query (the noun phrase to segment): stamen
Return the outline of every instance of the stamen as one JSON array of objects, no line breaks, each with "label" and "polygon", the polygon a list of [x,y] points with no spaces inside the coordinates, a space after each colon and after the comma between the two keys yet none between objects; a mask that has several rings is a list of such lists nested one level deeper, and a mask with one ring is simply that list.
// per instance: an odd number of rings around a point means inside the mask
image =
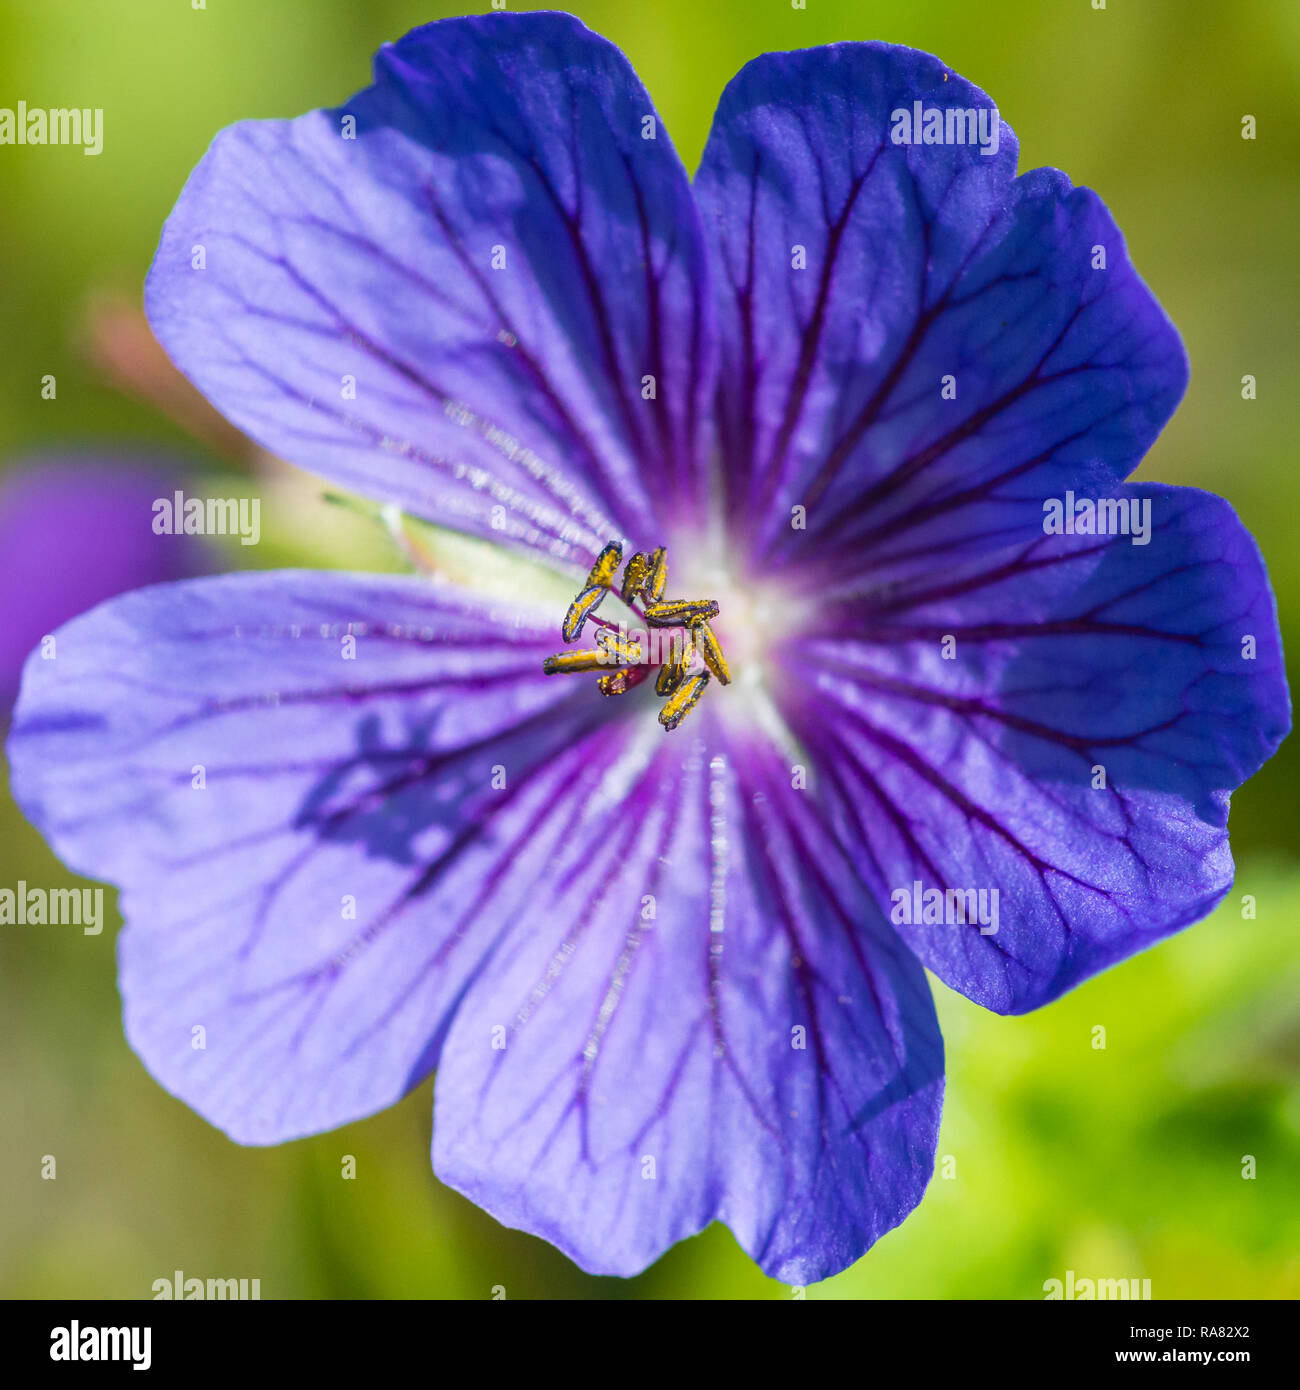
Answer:
[{"label": "stamen", "polygon": [[[561,630],[566,644],[576,641],[590,617],[597,630],[594,649],[565,651],[545,659],[542,670],[548,675],[605,670],[596,683],[603,697],[622,695],[645,682],[657,666],[656,692],[664,701],[658,719],[666,731],[674,730],[699,701],[711,678],[726,686],[731,680],[730,669],[710,622],[721,611],[717,601],[704,599],[665,599],[667,553],[662,545],[648,554],[637,550],[626,563],[619,594],[640,622],[655,631],[647,642],[643,633],[631,638],[624,626],[594,615],[607,594],[615,589],[615,578],[623,554],[621,542],[610,542],[600,551],[583,588],[567,611]],[[659,635],[667,628],[666,651]],[[705,669],[698,669],[697,651]]]},{"label": "stamen", "polygon": [[729,684],[731,679],[729,667],[720,645],[707,620],[701,618],[692,622],[690,627],[695,647],[711,672],[723,686]]},{"label": "stamen", "polygon": [[666,583],[666,548],[661,546],[655,549],[651,554],[648,561],[648,576],[644,583],[644,592],[650,603],[658,603],[662,598]]},{"label": "stamen", "polygon": [[667,600],[648,604],[644,612],[647,623],[654,627],[687,626],[697,621],[717,616],[720,607],[715,600]]},{"label": "stamen", "polygon": [[644,553],[639,551],[634,553],[627,563],[624,573],[621,595],[625,603],[631,603],[641,594],[644,583],[650,572],[648,559]]},{"label": "stamen", "polygon": [[611,542],[602,549],[590,572],[585,588],[598,587],[608,589],[622,559],[622,545],[618,542]]},{"label": "stamen", "polygon": [[667,699],[658,716],[660,724],[668,731],[675,729],[698,702],[710,678],[708,672],[697,672],[686,679]]},{"label": "stamen", "polygon": [[545,659],[543,666],[544,673],[548,675],[573,673],[604,669],[613,663],[605,652],[594,650],[579,650],[560,653]]},{"label": "stamen", "polygon": [[661,667],[656,682],[656,691],[661,697],[671,695],[679,686],[685,677],[691,659],[692,647],[690,640],[686,640],[679,644],[674,644],[674,653]]},{"label": "stamen", "polygon": [[596,638],[598,646],[618,658],[620,662],[630,665],[636,665],[642,662],[643,654],[640,643],[621,637],[616,629],[602,628],[597,631]]},{"label": "stamen", "polygon": [[584,589],[569,607],[562,628],[563,641],[572,643],[580,635],[585,621],[599,606],[608,591],[606,587],[593,585]]}]

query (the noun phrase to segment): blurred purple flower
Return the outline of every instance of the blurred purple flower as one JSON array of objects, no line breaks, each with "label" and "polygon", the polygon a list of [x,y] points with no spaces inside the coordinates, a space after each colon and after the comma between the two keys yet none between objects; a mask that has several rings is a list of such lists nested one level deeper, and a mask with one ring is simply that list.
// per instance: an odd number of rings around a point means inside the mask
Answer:
[{"label": "blurred purple flower", "polygon": [[172,496],[179,474],[165,465],[108,456],[65,455],[24,459],[0,475],[0,607],[0,709],[6,711],[17,692],[24,661],[42,639],[71,618],[112,597],[132,589],[197,575],[206,568],[200,542],[183,536],[153,535],[151,528],[153,499]]},{"label": "blurred purple flower", "polygon": [[[735,676],[666,735],[650,685],[618,698],[543,673],[558,616],[531,601],[490,601],[422,579],[297,572],[231,576],[133,594],[65,627],[56,662],[31,662],[10,746],[19,800],[72,866],[122,885],[121,978],[129,1040],[161,1082],[240,1142],[270,1143],[339,1125],[393,1102],[438,1067],[433,1164],[440,1176],[502,1219],[552,1240],[587,1269],[628,1275],[716,1218],[773,1277],[801,1283],[842,1270],[915,1206],[931,1174],[941,1105],[942,1045],[923,967],[992,1010],[1025,1011],[1205,914],[1228,890],[1227,795],[1273,752],[1290,719],[1272,599],[1258,552],[1226,504],[1199,491],[1124,483],[1180,400],[1188,370],[1178,335],[1134,271],[1103,203],[1053,170],[1015,176],[1017,142],[986,96],[925,53],[854,43],[756,59],[727,88],[693,189],[638,79],[616,49],[564,15],[533,14],[438,22],[379,52],[375,84],[338,110],[238,125],[217,136],[168,221],[146,291],[151,323],[176,362],[229,419],[268,449],[413,514],[526,552],[581,579],[608,541],[668,549],[669,596],[719,601],[716,633]],[[1148,536],[1045,532],[1044,506],[1069,494],[1136,521],[1150,503]],[[896,143],[896,113],[936,110],[994,142]]]}]

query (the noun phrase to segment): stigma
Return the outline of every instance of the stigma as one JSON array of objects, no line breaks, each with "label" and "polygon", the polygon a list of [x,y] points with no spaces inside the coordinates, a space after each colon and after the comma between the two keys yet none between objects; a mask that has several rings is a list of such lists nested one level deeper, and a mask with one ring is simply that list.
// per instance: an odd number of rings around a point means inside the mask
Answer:
[{"label": "stigma", "polygon": [[[577,642],[589,622],[595,629],[596,648],[565,651],[546,659],[542,668],[547,675],[604,670],[596,683],[603,696],[619,696],[642,684],[653,672],[655,693],[664,701],[657,718],[666,731],[676,729],[695,706],[712,680],[727,686],[732,673],[710,621],[719,615],[720,605],[712,599],[666,598],[667,564],[665,547],[631,555],[619,580],[618,572],[623,563],[623,545],[614,541],[604,547],[562,622],[561,634],[565,643]],[[615,622],[597,611],[612,592],[640,625],[631,629],[626,621]]]}]

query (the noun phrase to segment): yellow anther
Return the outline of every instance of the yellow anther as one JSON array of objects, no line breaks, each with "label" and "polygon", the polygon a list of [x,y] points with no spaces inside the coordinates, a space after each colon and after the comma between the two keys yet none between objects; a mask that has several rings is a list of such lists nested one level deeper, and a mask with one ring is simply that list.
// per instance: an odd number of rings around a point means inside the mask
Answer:
[{"label": "yellow anther", "polygon": [[611,660],[617,659],[620,663],[633,665],[641,663],[643,657],[643,651],[640,643],[621,637],[616,630],[609,628],[599,628],[596,636],[597,644],[611,655]]},{"label": "yellow anther", "polygon": [[612,663],[610,658],[604,651],[590,650],[579,650],[560,653],[545,659],[542,667],[546,675],[582,672],[593,670],[607,669]]},{"label": "yellow anther", "polygon": [[574,642],[580,634],[587,617],[591,615],[600,604],[608,590],[600,586],[591,586],[584,589],[569,607],[562,628],[563,639],[567,642]]},{"label": "yellow anther", "polygon": [[656,680],[656,692],[661,698],[670,695],[680,684],[684,674],[681,668],[672,662],[660,667]]},{"label": "yellow anther", "polygon": [[621,591],[621,596],[625,602],[630,603],[639,596],[649,572],[649,563],[645,554],[641,552],[635,552],[626,564]]},{"label": "yellow anther", "polygon": [[647,576],[643,585],[643,591],[650,602],[655,603],[662,599],[666,583],[666,550],[662,546],[655,549],[649,557],[647,564]]},{"label": "yellow anther", "polygon": [[674,643],[672,654],[661,666],[656,681],[656,691],[661,696],[670,695],[681,684],[691,660],[693,648],[689,638],[679,643]]},{"label": "yellow anther", "polygon": [[622,545],[617,542],[611,542],[602,549],[589,574],[585,588],[598,587],[608,589],[622,560]]},{"label": "yellow anther", "polygon": [[699,700],[710,678],[708,672],[698,672],[686,678],[666,700],[659,713],[659,721],[664,728],[670,731],[676,728]]},{"label": "yellow anther", "polygon": [[713,600],[665,600],[648,604],[644,611],[644,618],[653,627],[686,626],[695,622],[716,616],[719,611],[719,604]]},{"label": "yellow anther", "polygon": [[711,673],[724,685],[729,684],[731,679],[729,667],[721,647],[707,619],[700,618],[692,622],[690,629],[694,639],[695,646]]}]

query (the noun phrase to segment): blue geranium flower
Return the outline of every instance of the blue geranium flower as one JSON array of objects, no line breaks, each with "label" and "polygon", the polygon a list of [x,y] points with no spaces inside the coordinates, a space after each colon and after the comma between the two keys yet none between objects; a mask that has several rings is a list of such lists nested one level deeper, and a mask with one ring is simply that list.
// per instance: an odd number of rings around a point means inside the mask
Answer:
[{"label": "blue geranium flower", "polygon": [[[915,1206],[932,1172],[943,1080],[942,1044],[923,967],[990,1010],[1023,1012],[1206,914],[1229,888],[1228,795],[1275,750],[1290,720],[1272,597],[1258,551],[1226,503],[1198,491],[1124,482],[1176,407],[1188,375],[1179,336],[1134,270],[1104,204],[1051,169],[1015,176],[1017,141],[984,94],[922,52],[857,42],[756,59],[727,88],[693,185],[625,58],[569,16],[528,13],[434,23],[379,51],[374,84],[338,110],[238,125],[217,136],[168,221],[146,291],[151,323],[176,362],[232,421],[270,450],[414,515],[529,554],[581,596],[567,616],[530,580],[492,599],[425,577],[259,572],[155,587],[103,605],[62,630],[56,662],[30,662],[10,746],[18,799],[72,866],[122,887],[121,981],[129,1040],[160,1082],[241,1143],[272,1143],[336,1126],[392,1103],[436,1069],[434,1169],[504,1222],[545,1236],[588,1270],[629,1275],[717,1219],[771,1276],[805,1283],[844,1269]],[[553,655],[590,621],[607,659],[629,645],[643,659],[598,676],[548,676],[598,658]],[[665,633],[669,665],[632,687]]]}]

